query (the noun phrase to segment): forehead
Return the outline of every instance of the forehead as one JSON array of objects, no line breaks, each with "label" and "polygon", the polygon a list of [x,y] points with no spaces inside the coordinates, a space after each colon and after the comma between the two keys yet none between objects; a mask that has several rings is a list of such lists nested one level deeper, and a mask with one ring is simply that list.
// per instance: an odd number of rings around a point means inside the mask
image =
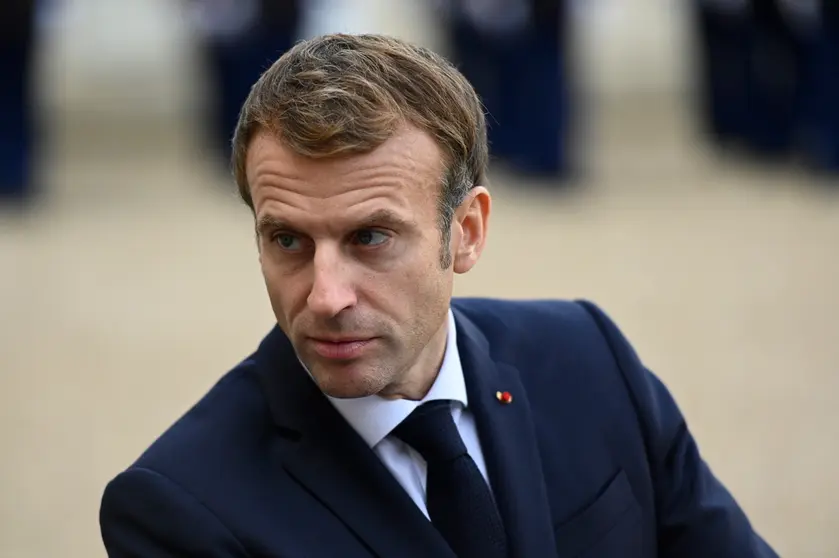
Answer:
[{"label": "forehead", "polygon": [[271,215],[282,219],[303,222],[329,221],[333,224],[356,218],[366,218],[367,214],[386,209],[400,214],[406,220],[418,220],[426,214],[435,216],[443,167],[442,155],[437,145],[429,135],[415,128],[405,127],[372,152],[336,158],[314,159],[299,155],[270,134],[260,133],[254,138],[248,151],[246,170],[257,218]]}]

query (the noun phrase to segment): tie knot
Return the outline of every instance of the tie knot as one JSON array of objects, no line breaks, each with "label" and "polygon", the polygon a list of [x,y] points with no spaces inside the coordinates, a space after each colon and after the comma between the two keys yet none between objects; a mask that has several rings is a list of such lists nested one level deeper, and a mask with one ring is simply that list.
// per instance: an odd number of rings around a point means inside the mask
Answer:
[{"label": "tie knot", "polygon": [[451,415],[451,401],[444,400],[428,402],[418,407],[401,423],[393,431],[394,435],[413,448],[429,463],[450,461],[468,453]]}]

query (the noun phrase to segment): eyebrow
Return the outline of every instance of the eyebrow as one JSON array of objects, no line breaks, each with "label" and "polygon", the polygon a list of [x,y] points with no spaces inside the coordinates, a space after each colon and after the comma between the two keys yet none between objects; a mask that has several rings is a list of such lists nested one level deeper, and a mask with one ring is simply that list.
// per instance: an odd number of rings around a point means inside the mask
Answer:
[{"label": "eyebrow", "polygon": [[282,220],[272,215],[264,215],[259,217],[255,226],[255,230],[258,237],[261,237],[272,231],[281,230],[290,230],[289,226]]},{"label": "eyebrow", "polygon": [[[379,227],[396,229],[409,227],[412,222],[387,209],[380,209],[374,211],[353,225],[358,229]],[[263,215],[257,219],[255,229],[258,236],[263,236],[273,231],[282,230],[294,233],[299,233],[297,229],[281,219],[272,215]]]},{"label": "eyebrow", "polygon": [[361,220],[357,225],[358,228],[383,227],[388,228],[406,228],[410,226],[412,222],[387,209],[380,209],[373,212]]}]

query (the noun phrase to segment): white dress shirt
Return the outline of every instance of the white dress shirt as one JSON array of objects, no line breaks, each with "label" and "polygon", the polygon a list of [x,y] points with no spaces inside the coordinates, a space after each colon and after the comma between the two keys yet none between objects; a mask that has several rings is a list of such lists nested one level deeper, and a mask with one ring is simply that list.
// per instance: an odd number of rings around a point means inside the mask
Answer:
[{"label": "white dress shirt", "polygon": [[465,382],[456,341],[456,331],[453,313],[449,309],[448,320],[448,332],[445,356],[437,378],[423,401],[389,400],[376,396],[353,399],[341,399],[329,398],[337,410],[370,446],[424,514],[428,517],[426,502],[426,489],[427,467],[425,460],[413,449],[389,433],[398,425],[417,407],[426,402],[436,400],[452,400],[452,416],[469,454],[473,459],[484,478],[489,480],[473,414],[469,410]]}]

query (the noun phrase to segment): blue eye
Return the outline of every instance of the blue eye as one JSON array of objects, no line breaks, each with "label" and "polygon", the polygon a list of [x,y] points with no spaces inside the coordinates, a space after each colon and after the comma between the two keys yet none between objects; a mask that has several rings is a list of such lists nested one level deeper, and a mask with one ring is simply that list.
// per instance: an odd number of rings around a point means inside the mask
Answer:
[{"label": "blue eye", "polygon": [[382,232],[370,229],[364,229],[355,233],[355,242],[363,246],[371,247],[381,245],[389,239],[388,235]]},{"label": "blue eye", "polygon": [[292,234],[285,233],[281,233],[276,235],[274,239],[277,244],[284,250],[294,251],[300,249],[300,239]]}]

